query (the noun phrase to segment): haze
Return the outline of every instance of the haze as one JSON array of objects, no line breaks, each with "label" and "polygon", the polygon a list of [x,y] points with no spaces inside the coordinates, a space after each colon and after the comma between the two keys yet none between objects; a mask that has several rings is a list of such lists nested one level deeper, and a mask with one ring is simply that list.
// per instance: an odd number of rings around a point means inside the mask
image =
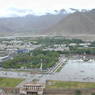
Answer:
[{"label": "haze", "polygon": [[[66,9],[70,8],[83,9],[90,9],[94,8],[95,1],[93,0],[0,0],[0,16],[5,16],[16,15],[20,14],[18,15],[24,15],[24,13],[29,14],[33,14],[31,13],[38,14],[42,14],[46,12],[53,12],[55,10]],[[26,11],[21,14],[22,9],[23,10],[24,10]],[[21,11],[17,12],[19,11],[16,9],[20,9]]]}]

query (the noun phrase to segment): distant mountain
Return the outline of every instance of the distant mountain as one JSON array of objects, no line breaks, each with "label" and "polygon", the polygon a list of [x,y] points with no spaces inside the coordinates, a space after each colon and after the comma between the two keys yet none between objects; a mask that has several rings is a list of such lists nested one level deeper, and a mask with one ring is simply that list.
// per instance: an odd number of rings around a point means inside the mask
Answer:
[{"label": "distant mountain", "polygon": [[66,14],[60,13],[55,15],[53,14],[48,13],[45,15],[39,16],[33,15],[29,15],[21,17],[16,17],[4,18],[0,18],[0,36],[6,36],[11,35],[9,36],[14,35],[25,35],[28,34],[26,35],[38,34],[36,33],[40,34],[39,31],[42,31],[47,29],[53,25],[57,23],[66,16]]},{"label": "distant mountain", "polygon": [[90,11],[83,10],[79,12],[80,11],[76,11],[75,13],[70,14],[64,18],[55,25],[47,29],[45,33],[47,34],[45,35],[66,35],[70,36],[81,35],[95,35],[95,9],[94,9]]},{"label": "distant mountain", "polygon": [[71,8],[68,10],[63,9],[59,11],[55,10],[55,14],[48,13],[45,15],[40,16],[34,15],[29,15],[21,17],[16,17],[4,18],[0,18],[0,36],[24,36],[41,35],[47,35],[52,36],[50,35],[69,36],[78,36],[82,37],[83,36],[87,37],[90,36],[94,38],[95,38],[95,9],[89,10],[84,9],[80,10]]}]

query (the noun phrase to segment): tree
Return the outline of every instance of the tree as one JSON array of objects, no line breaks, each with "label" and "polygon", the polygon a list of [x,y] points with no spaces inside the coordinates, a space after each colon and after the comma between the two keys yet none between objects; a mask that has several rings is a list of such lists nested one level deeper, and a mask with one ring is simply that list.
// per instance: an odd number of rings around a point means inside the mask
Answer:
[{"label": "tree", "polygon": [[80,90],[76,90],[75,93],[75,95],[81,95],[81,91]]}]

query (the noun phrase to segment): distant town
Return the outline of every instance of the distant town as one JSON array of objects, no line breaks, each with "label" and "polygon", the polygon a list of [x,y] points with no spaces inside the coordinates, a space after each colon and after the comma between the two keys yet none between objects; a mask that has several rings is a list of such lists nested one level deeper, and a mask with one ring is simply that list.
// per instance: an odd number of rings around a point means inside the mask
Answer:
[{"label": "distant town", "polygon": [[[91,88],[90,93],[95,93],[92,91],[94,87],[95,89],[95,73],[94,75],[95,69],[95,41],[91,41],[78,39],[68,39],[64,37],[59,36],[56,36],[52,37],[25,37],[5,38],[0,38],[0,89],[1,87],[0,93],[2,93],[5,95],[25,95],[30,94],[28,95],[35,94],[40,94],[38,95],[47,94],[56,94],[52,91],[55,91],[59,89],[61,94],[63,93],[62,90],[66,92],[66,95],[72,95],[67,93],[69,92],[64,90],[67,86],[67,89],[71,89],[71,91],[74,95],[74,93],[80,93],[84,92],[89,88]],[[81,88],[86,88],[84,89],[86,90],[81,92]],[[6,89],[9,89],[10,87],[10,92]],[[49,88],[53,89],[51,91]],[[13,93],[13,89],[14,91],[16,93]],[[60,89],[58,88],[62,88],[63,90]],[[8,93],[9,94],[4,94],[4,93]],[[81,94],[77,94],[75,95],[79,95]]]}]

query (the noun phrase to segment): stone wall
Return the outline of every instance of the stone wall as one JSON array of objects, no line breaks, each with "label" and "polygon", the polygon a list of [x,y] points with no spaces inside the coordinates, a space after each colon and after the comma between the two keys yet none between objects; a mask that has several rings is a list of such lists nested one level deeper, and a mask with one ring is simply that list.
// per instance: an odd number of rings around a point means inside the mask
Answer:
[{"label": "stone wall", "polygon": [[[92,95],[90,94],[95,93],[95,88],[91,89],[44,89],[44,95],[76,95],[76,93],[82,93],[79,95]],[[5,94],[6,95],[20,95],[19,92],[19,88],[0,88],[4,90]]]},{"label": "stone wall", "polygon": [[76,95],[76,93],[80,93],[82,95],[92,95],[90,94],[95,93],[95,89],[44,89],[44,95]]}]

